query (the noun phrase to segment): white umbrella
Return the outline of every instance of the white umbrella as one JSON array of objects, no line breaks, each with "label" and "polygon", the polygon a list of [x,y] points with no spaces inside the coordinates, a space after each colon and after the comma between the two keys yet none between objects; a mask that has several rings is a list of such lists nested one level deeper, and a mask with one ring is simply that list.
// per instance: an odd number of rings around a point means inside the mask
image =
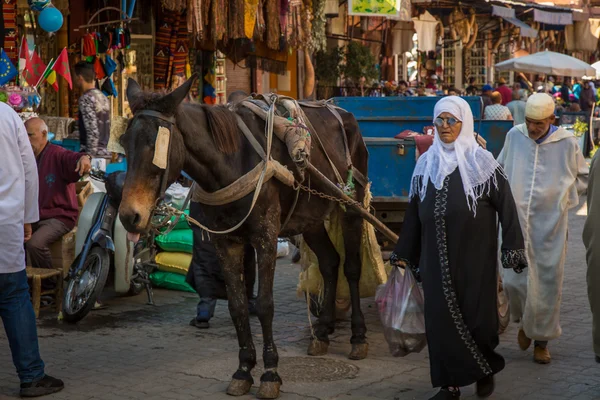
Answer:
[{"label": "white umbrella", "polygon": [[550,51],[544,51],[517,58],[511,59],[494,65],[498,71],[517,71],[527,73],[576,77],[595,75],[596,71],[592,66],[576,58],[563,54]]},{"label": "white umbrella", "polygon": [[596,62],[597,63],[592,64],[592,66],[596,71],[595,76],[596,78],[600,78],[600,61]]}]

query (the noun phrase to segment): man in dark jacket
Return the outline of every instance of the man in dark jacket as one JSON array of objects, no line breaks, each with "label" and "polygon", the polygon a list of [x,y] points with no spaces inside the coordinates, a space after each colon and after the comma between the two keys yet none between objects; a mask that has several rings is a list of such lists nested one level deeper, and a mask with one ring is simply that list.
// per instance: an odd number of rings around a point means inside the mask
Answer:
[{"label": "man in dark jacket", "polygon": [[[193,224],[189,224],[193,231],[193,247],[192,262],[185,280],[196,290],[200,298],[197,308],[197,316],[190,321],[190,325],[202,329],[209,329],[209,320],[213,317],[217,299],[227,299],[226,289],[221,266],[217,258],[216,250],[210,239],[209,234]],[[255,302],[253,293],[256,276],[256,257],[254,248],[246,244],[244,256],[244,276],[249,303],[249,309],[251,314],[255,313]],[[196,220],[203,220],[203,215],[200,203],[190,202],[190,216]]]},{"label": "man in dark jacket", "polygon": [[75,227],[78,215],[78,207],[75,184],[82,176],[91,170],[91,157],[87,154],[73,152],[48,142],[48,128],[45,122],[39,118],[31,118],[24,124],[37,162],[39,185],[39,209],[40,221],[32,225],[33,229],[32,237],[26,244],[31,266],[35,268],[52,268],[49,246],[60,239]]}]

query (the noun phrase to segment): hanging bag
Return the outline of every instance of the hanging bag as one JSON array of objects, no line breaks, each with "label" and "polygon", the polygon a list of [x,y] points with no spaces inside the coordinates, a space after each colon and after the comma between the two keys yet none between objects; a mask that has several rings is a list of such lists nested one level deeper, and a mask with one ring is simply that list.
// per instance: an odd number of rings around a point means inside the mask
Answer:
[{"label": "hanging bag", "polygon": [[425,331],[424,308],[424,302],[422,290],[410,270],[393,267],[387,283],[378,287],[376,297],[376,302],[382,324],[384,328],[384,335],[393,356],[402,357],[410,353],[421,351],[427,344]]}]

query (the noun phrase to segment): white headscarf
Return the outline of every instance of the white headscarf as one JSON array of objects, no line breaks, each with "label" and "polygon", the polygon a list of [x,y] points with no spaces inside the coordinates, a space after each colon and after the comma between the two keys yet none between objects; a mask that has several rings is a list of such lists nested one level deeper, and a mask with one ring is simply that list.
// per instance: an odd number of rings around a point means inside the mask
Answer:
[{"label": "white headscarf", "polygon": [[478,145],[475,137],[473,116],[469,104],[459,96],[447,96],[438,101],[434,109],[434,121],[441,113],[448,112],[462,122],[461,131],[455,142],[448,144],[441,141],[436,128],[433,144],[418,160],[412,178],[410,197],[418,194],[421,200],[425,198],[429,180],[438,190],[442,189],[445,178],[450,175],[458,166],[469,208],[476,214],[476,207],[478,199],[490,191],[492,181],[497,188],[497,182],[495,172],[499,171],[503,174],[502,170],[492,154]]}]

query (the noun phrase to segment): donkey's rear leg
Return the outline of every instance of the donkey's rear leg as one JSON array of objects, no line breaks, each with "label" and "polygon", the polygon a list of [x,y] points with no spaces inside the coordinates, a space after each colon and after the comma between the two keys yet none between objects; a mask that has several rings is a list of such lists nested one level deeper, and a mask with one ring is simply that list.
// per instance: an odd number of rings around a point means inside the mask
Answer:
[{"label": "donkey's rear leg", "polygon": [[324,283],[324,294],[323,305],[315,329],[315,337],[311,338],[311,342],[308,349],[308,355],[315,356],[323,355],[327,353],[329,344],[328,334],[333,331],[335,324],[335,308],[336,292],[340,259],[335,248],[328,235],[324,225],[322,223],[318,228],[304,233],[303,237],[307,244],[318,258],[319,267]]},{"label": "donkey's rear leg", "polygon": [[363,220],[349,209],[344,215],[343,219],[345,252],[344,273],[349,285],[352,309],[351,322],[352,337],[351,338],[352,349],[349,358],[353,360],[360,360],[367,357],[368,349],[368,344],[366,340],[366,327],[365,320],[360,305],[359,283],[361,274],[361,242],[362,236]]},{"label": "donkey's rear leg", "polygon": [[248,301],[246,291],[243,263],[244,253],[244,244],[235,242],[224,238],[217,238],[214,242],[219,260],[221,264],[227,289],[228,302],[230,314],[237,333],[239,348],[239,368],[234,374],[227,390],[227,394],[234,396],[241,396],[248,393],[254,382],[251,373],[256,364],[256,353],[251,334],[249,318]]}]

